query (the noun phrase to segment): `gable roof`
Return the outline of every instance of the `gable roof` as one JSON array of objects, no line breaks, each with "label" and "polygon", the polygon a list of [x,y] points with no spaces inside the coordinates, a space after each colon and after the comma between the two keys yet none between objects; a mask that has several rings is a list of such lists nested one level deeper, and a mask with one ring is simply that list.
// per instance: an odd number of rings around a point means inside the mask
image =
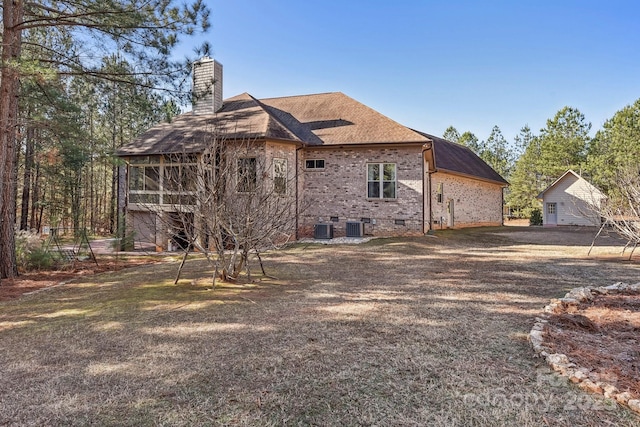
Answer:
[{"label": "gable roof", "polygon": [[593,186],[590,182],[585,179],[579,174],[570,169],[569,169],[544,190],[538,194],[537,199],[544,199],[544,194],[553,188],[568,176],[576,179],[576,181],[583,181],[583,184],[586,185],[590,192],[595,195],[602,198],[607,198],[597,187]]},{"label": "gable roof", "polygon": [[457,174],[480,178],[484,180],[495,182],[504,185],[508,185],[508,182],[469,148],[460,144],[454,143],[439,137],[421,132],[418,132],[433,141],[434,161],[434,169],[437,171],[445,171]]}]

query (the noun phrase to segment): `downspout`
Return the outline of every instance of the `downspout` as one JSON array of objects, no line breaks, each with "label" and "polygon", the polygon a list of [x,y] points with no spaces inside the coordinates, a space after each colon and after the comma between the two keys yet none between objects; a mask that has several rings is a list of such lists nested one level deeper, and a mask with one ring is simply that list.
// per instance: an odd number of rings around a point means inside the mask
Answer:
[{"label": "downspout", "polygon": [[432,229],[433,219],[431,197],[431,188],[432,183],[431,178],[431,173],[432,172],[428,171],[429,191],[430,192],[429,196],[430,200],[429,207],[429,231],[433,230]]},{"label": "downspout", "polygon": [[501,226],[504,226],[504,193],[505,187],[502,187],[501,194],[501,222]]},{"label": "downspout", "polygon": [[[422,226],[423,234],[426,234],[425,229],[425,215],[424,215],[426,207],[425,204],[425,200],[426,194],[423,194],[422,201],[422,213],[423,211],[422,220]],[[424,148],[421,154],[422,171],[423,187],[423,193],[427,193],[425,191],[424,179],[425,173],[425,161]],[[430,194],[430,190],[429,188],[429,192]]]},{"label": "downspout", "polygon": [[[432,174],[431,170],[427,170],[428,182],[427,188],[429,193],[428,195],[429,199],[429,217],[428,215],[429,222],[427,232],[428,233],[432,230],[433,218],[431,198],[432,187],[431,186],[431,174]],[[433,149],[433,144],[431,140],[423,145],[422,150],[422,175],[424,178],[425,169],[424,171],[425,159],[425,153],[428,151]],[[425,200],[426,194],[423,194],[423,212],[424,214],[425,208]],[[435,157],[434,162],[433,169],[435,172]],[[423,229],[424,231],[424,217],[423,213]]]}]

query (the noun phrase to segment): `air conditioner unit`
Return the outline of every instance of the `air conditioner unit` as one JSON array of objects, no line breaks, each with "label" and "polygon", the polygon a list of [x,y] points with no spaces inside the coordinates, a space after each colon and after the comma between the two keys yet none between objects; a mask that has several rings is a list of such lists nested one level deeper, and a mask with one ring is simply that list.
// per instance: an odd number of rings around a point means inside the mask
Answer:
[{"label": "air conditioner unit", "polygon": [[346,237],[362,237],[364,234],[364,223],[362,222],[347,222],[346,225]]},{"label": "air conditioner unit", "polygon": [[333,239],[333,224],[323,223],[319,223],[314,225],[314,239]]}]

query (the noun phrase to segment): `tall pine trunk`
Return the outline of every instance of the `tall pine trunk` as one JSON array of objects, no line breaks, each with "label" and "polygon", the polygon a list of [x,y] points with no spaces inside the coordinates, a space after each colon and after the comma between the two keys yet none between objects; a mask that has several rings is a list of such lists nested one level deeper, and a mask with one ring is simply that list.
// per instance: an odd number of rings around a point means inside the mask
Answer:
[{"label": "tall pine trunk", "polygon": [[3,37],[1,61],[0,98],[0,278],[12,278],[18,275],[16,263],[14,225],[15,227],[16,211],[17,169],[16,165],[18,118],[18,99],[20,87],[19,72],[17,65],[21,49],[21,29],[17,26],[22,23],[24,12],[24,6],[22,0],[5,0],[3,4]]},{"label": "tall pine trunk", "polygon": [[30,228],[35,229],[39,232],[41,232],[40,226],[40,222],[38,219],[38,211],[43,209],[38,209],[39,205],[43,205],[40,201],[40,164],[36,162],[35,167],[35,176],[33,182],[33,186],[31,206],[30,223]]},{"label": "tall pine trunk", "polygon": [[25,159],[25,165],[23,178],[22,199],[20,223],[20,229],[24,230],[28,229],[29,206],[32,181],[32,172],[34,164],[34,130],[30,125],[26,132]]}]

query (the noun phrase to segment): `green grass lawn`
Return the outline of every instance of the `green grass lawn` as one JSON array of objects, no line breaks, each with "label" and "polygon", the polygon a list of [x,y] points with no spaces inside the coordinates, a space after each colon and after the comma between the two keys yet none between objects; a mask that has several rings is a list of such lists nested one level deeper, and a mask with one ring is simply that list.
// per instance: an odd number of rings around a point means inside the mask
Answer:
[{"label": "green grass lawn", "polygon": [[196,257],[188,262],[179,285],[172,285],[178,263],[152,265],[80,279],[59,287],[0,304],[0,425],[170,425],[436,425],[480,425],[563,426],[640,425],[637,415],[585,393],[550,372],[542,359],[535,358],[526,337],[534,321],[548,301],[579,285],[607,285],[619,281],[640,282],[640,264],[619,256],[621,248],[615,240],[602,240],[591,258],[585,257],[593,235],[583,231],[513,228],[439,232],[435,237],[374,240],[364,245],[299,245],[264,255],[266,269],[278,279],[262,278],[252,285],[224,285],[211,290],[211,267]]}]

